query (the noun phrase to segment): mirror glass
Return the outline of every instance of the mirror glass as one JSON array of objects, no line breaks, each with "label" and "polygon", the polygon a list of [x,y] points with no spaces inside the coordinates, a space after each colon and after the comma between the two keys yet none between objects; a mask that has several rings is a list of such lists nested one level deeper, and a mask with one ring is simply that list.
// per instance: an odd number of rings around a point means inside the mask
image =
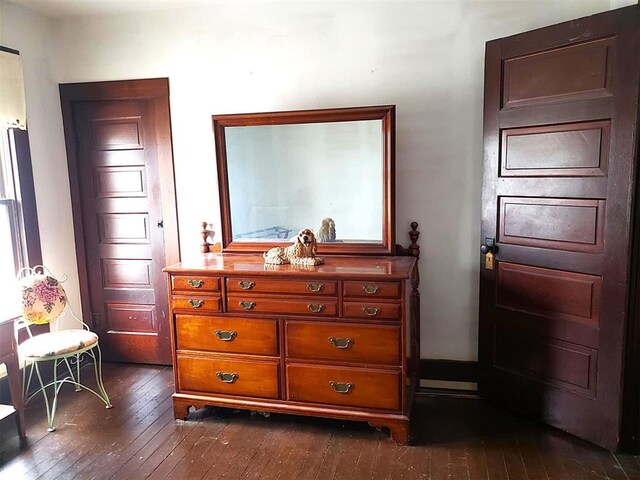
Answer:
[{"label": "mirror glass", "polygon": [[385,162],[383,120],[369,120],[251,126],[227,126],[224,131],[225,137],[228,189],[232,242],[283,242],[293,238],[301,228],[311,228],[320,243],[383,243],[384,198],[384,182]]}]

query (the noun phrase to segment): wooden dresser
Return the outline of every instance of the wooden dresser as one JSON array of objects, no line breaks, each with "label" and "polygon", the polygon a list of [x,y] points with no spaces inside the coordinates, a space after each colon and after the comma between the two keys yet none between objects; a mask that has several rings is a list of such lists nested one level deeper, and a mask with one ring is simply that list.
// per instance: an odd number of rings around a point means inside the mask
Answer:
[{"label": "wooden dresser", "polygon": [[314,267],[264,265],[262,255],[256,254],[207,253],[192,261],[167,267],[171,311],[173,354],[176,392],[173,397],[175,418],[187,419],[189,406],[200,408],[207,405],[365,421],[376,427],[388,427],[394,440],[401,445],[408,442],[410,412],[419,356],[418,285],[416,258],[412,256],[365,257],[346,256],[324,257],[325,264]]}]

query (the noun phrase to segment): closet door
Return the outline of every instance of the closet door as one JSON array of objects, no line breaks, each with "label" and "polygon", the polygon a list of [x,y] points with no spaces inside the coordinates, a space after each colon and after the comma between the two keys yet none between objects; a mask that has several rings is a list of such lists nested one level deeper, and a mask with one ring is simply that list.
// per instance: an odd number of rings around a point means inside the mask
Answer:
[{"label": "closet door", "polygon": [[486,48],[480,322],[480,394],[499,401],[513,409],[527,412],[554,426],[611,449],[617,449],[621,425],[623,372],[629,297],[632,211],[635,190],[639,69],[639,33],[638,6],[633,6],[489,42]]}]

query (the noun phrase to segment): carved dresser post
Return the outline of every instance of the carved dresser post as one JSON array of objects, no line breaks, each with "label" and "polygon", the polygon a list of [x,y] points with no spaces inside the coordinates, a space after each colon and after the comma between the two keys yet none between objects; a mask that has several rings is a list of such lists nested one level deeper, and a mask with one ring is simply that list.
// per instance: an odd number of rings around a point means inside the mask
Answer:
[{"label": "carved dresser post", "polygon": [[209,253],[210,251],[210,244],[209,244],[207,239],[209,235],[210,232],[208,228],[208,223],[206,222],[202,222],[201,225],[202,228],[200,233],[201,235],[202,241],[201,245],[200,250],[203,253]]}]

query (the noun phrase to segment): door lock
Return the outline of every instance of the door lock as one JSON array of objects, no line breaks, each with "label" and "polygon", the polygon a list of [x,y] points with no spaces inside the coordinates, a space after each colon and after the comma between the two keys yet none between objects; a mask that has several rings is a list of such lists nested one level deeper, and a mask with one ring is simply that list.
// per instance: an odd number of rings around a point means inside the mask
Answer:
[{"label": "door lock", "polygon": [[495,255],[498,251],[498,247],[495,243],[495,238],[485,238],[485,243],[481,245],[480,249],[483,254],[485,254],[485,269],[490,270],[494,270],[494,265]]}]

